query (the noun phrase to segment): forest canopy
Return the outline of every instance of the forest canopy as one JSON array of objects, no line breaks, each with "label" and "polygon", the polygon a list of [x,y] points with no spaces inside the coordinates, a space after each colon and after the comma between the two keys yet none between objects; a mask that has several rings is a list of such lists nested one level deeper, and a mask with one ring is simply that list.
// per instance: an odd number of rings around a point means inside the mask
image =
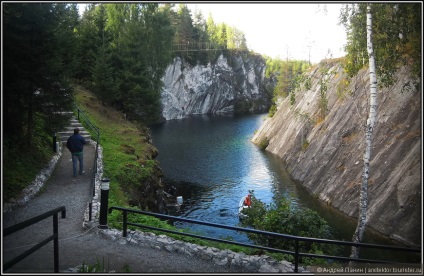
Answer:
[{"label": "forest canopy", "polygon": [[[228,49],[247,50],[244,34],[240,31],[223,23],[216,24],[211,16],[206,20],[199,11],[192,15],[186,5],[147,3],[106,3],[88,4],[81,17],[78,10],[79,6],[73,3],[5,3],[3,7],[4,17],[4,107],[4,132],[26,137],[29,144],[31,143],[35,122],[40,119],[47,133],[59,127],[59,122],[54,122],[51,113],[71,109],[72,99],[71,83],[80,83],[94,91],[101,100],[127,114],[128,118],[144,122],[156,121],[160,115],[160,93],[162,85],[161,79],[167,65],[171,62],[173,57],[183,53],[175,51],[175,45],[206,45],[215,49]],[[205,64],[216,59],[221,51],[185,52],[184,58],[189,62],[195,63],[199,60]]]},{"label": "forest canopy", "polygon": [[[421,50],[422,42],[421,38],[422,24],[422,3],[374,3],[370,5],[373,18],[373,45],[378,77],[381,84],[386,86],[393,83],[396,70],[401,66],[410,66],[416,79],[421,78]],[[368,64],[368,56],[366,44],[366,3],[360,3],[358,4],[344,4],[340,16],[340,23],[344,25],[347,33],[347,43],[345,46],[346,55],[345,70],[351,76],[353,76],[364,66]]]},{"label": "forest canopy", "polygon": [[[127,114],[128,118],[144,122],[154,122],[160,118],[160,95],[162,84],[161,79],[167,66],[175,56],[180,55],[192,64],[213,62],[222,53],[227,54],[240,51],[249,52],[243,32],[224,23],[215,23],[211,15],[206,18],[199,11],[191,12],[185,4],[131,3],[102,3],[88,4],[81,17],[76,3],[3,3],[3,12],[4,126],[4,133],[22,137],[30,145],[35,131],[49,132],[60,127],[60,117],[49,115],[62,110],[69,110],[72,103],[72,83],[82,84],[96,93],[102,101]],[[372,8],[374,16],[374,43],[378,74],[382,84],[391,84],[396,69],[403,65],[410,65],[416,77],[421,73],[421,3],[373,3]],[[365,17],[365,3],[353,4],[344,4],[339,21],[345,26],[347,35],[345,69],[351,77],[367,63]],[[306,62],[285,62],[267,59],[267,76],[279,76],[275,95],[287,95],[294,83],[290,78],[305,70]],[[177,47],[209,47],[217,51],[178,51]]]}]

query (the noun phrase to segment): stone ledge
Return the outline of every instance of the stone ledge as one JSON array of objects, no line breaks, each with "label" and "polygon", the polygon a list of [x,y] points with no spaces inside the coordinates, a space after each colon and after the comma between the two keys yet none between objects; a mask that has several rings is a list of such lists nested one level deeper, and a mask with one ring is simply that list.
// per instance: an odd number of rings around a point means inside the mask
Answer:
[{"label": "stone ledge", "polygon": [[28,187],[27,187],[20,193],[19,198],[13,198],[8,202],[3,204],[3,213],[7,213],[11,211],[20,206],[23,206],[29,201],[37,194],[47,181],[50,177],[58,161],[62,154],[61,147],[61,143],[59,143],[59,147],[58,152],[54,155],[46,166],[37,174],[35,178]]},{"label": "stone ledge", "polygon": [[[222,266],[233,267],[241,270],[241,272],[253,273],[257,272],[264,273],[294,273],[294,264],[286,261],[278,261],[267,255],[247,255],[242,252],[240,253],[229,250],[221,250],[211,247],[202,246],[177,240],[165,235],[159,235],[149,232],[142,232],[138,230],[129,230],[126,237],[122,237],[122,231],[115,229],[97,229],[97,234],[105,238],[123,245],[128,244],[154,248],[160,250],[165,250],[169,252],[173,252],[212,261],[216,264]],[[308,273],[311,272],[302,267],[298,267],[299,273]]]}]

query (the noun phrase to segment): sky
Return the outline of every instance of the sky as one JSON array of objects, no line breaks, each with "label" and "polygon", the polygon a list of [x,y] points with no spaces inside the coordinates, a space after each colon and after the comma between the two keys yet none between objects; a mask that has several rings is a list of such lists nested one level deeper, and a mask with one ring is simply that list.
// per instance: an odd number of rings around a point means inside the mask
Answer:
[{"label": "sky", "polygon": [[[233,4],[219,3],[204,4],[200,2],[187,5],[194,15],[194,9],[199,9],[207,20],[210,12],[216,24],[223,22],[243,32],[249,49],[261,54],[274,58],[298,60],[309,60],[309,55],[312,63],[317,63],[323,59],[331,57],[335,58],[345,56],[343,48],[346,43],[346,33],[344,27],[337,24],[342,4],[304,3],[292,3],[277,2],[264,4],[249,2]],[[323,13],[325,5],[328,13]]]}]

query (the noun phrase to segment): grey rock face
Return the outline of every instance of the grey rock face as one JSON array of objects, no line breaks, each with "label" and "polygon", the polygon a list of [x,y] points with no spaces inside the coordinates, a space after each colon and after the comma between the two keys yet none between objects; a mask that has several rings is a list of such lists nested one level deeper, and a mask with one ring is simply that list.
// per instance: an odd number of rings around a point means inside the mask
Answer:
[{"label": "grey rock face", "polygon": [[197,65],[193,67],[177,56],[167,68],[163,78],[164,86],[161,93],[162,111],[163,117],[167,120],[183,118],[192,114],[212,114],[242,112],[268,111],[271,101],[271,97],[265,89],[263,84],[265,79],[265,63],[263,59],[255,57],[250,57],[244,60],[241,55],[233,55],[230,62],[221,54],[215,64]]},{"label": "grey rock face", "polygon": [[[327,77],[319,73],[323,65],[313,68],[309,74],[312,84],[310,88],[297,91],[295,104],[291,106],[289,96],[282,101],[275,115],[265,121],[251,140],[257,144],[269,140],[266,150],[277,155],[285,162],[290,173],[294,179],[301,181],[307,189],[329,205],[356,219],[358,214],[362,170],[365,145],[365,134],[364,127],[368,113],[369,78],[367,69],[361,70],[348,84],[340,62],[330,62]],[[397,80],[392,86],[378,90],[378,106],[376,126],[373,133],[368,199],[367,225],[384,235],[407,245],[421,245],[421,171],[421,132],[422,104],[419,89],[410,78],[410,74],[405,67],[397,72]],[[324,120],[320,116],[320,81],[324,78],[329,78],[328,89],[325,93],[327,101],[327,108]]]}]

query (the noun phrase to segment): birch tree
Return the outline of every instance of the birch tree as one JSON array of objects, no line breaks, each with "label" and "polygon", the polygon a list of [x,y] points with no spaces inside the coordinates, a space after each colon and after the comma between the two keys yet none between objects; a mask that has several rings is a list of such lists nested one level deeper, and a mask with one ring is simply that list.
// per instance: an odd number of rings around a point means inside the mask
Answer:
[{"label": "birch tree", "polygon": [[[366,26],[367,34],[367,51],[369,59],[370,92],[368,117],[366,125],[365,140],[365,150],[363,160],[364,164],[360,194],[360,198],[358,222],[356,229],[353,236],[353,242],[358,243],[362,241],[363,236],[367,220],[368,194],[368,184],[370,169],[372,135],[376,118],[377,110],[377,82],[375,60],[372,41],[372,16],[370,3],[367,6],[367,22]],[[353,246],[352,245],[351,258],[358,258],[359,252],[359,247]]]}]

